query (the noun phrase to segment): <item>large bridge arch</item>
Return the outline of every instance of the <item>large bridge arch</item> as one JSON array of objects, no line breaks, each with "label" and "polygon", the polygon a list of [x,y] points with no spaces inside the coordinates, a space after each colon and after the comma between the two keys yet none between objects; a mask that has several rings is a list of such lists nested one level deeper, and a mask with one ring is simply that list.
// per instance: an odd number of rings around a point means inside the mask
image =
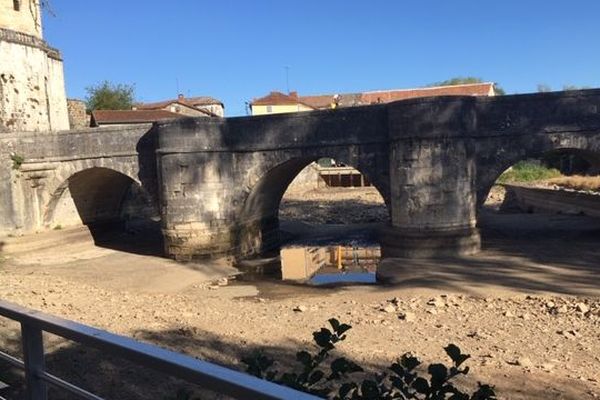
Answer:
[{"label": "large bridge arch", "polygon": [[547,155],[563,153],[576,155],[588,161],[596,171],[600,168],[600,129],[598,132],[590,135],[590,132],[565,132],[549,135],[538,132],[507,138],[501,141],[496,140],[494,145],[489,146],[495,151],[486,150],[478,153],[476,185],[477,197],[477,203],[480,207],[486,199],[492,187],[503,172],[520,161],[531,159],[539,159]]},{"label": "large bridge arch", "polygon": [[[51,193],[50,201],[45,208],[43,219],[45,226],[65,226],[80,223],[86,225],[115,222],[120,219],[125,196],[133,185],[140,185],[133,178],[114,169],[103,167],[90,167],[74,173],[55,189]],[[75,211],[79,220],[70,214]],[[71,209],[74,205],[75,210]]]},{"label": "large bridge arch", "polygon": [[278,216],[282,198],[291,183],[305,167],[321,158],[332,158],[347,165],[354,167],[366,177],[380,193],[389,211],[390,201],[388,183],[381,179],[381,173],[377,173],[376,164],[366,161],[361,161],[360,152],[355,149],[342,148],[311,150],[312,155],[301,155],[294,157],[288,151],[270,158],[271,163],[265,163],[261,169],[263,171],[257,180],[254,172],[246,177],[247,185],[241,194],[240,208],[236,211],[237,219],[236,246],[237,252],[241,255],[247,255],[261,253],[279,244],[278,239],[279,221]]},{"label": "large bridge arch", "polygon": [[[59,225],[64,226],[73,223],[73,218],[69,221],[61,221],[60,217],[56,215],[57,208],[62,203],[68,203],[72,198],[72,205],[76,207],[77,215],[81,216],[81,223],[86,224],[92,222],[94,213],[101,219],[101,215],[108,213],[111,208],[115,214],[120,204],[116,204],[120,196],[124,196],[129,187],[134,184],[141,187],[141,183],[137,175],[136,167],[136,160],[114,158],[112,159],[80,160],[58,164],[53,171],[52,177],[48,179],[44,187],[40,192],[41,222],[43,226],[48,227]],[[98,208],[103,201],[107,208],[104,212],[87,209],[89,207]]]}]

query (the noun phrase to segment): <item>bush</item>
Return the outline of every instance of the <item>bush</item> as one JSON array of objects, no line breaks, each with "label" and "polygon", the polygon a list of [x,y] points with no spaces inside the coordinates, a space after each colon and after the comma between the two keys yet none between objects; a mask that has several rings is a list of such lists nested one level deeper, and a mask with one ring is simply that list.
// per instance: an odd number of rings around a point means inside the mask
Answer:
[{"label": "bush", "polygon": [[525,182],[531,182],[545,180],[561,176],[561,174],[558,170],[551,168],[529,161],[520,161],[511,168],[503,173],[497,180],[498,183]]},{"label": "bush", "polygon": [[[462,367],[463,363],[471,357],[467,354],[463,354],[457,346],[451,344],[444,348],[453,363],[449,366],[442,364],[430,364],[427,369],[428,376],[424,376],[417,370],[421,363],[417,358],[408,353],[403,355],[385,371],[368,378],[362,367],[344,357],[338,357],[329,362],[330,354],[336,344],[346,339],[346,333],[351,329],[351,325],[343,324],[335,319],[329,319],[331,329],[323,328],[313,333],[314,340],[319,349],[315,355],[305,351],[299,351],[296,355],[296,360],[299,365],[298,370],[280,372],[274,368],[274,361],[261,353],[255,353],[241,360],[247,365],[247,372],[255,376],[322,397],[341,400],[384,399],[411,399],[422,400],[426,399],[471,400],[495,400],[496,396],[493,387],[479,383],[478,388],[474,393],[468,394],[455,387],[452,381],[456,376],[468,374],[469,367]],[[363,379],[353,378],[354,373],[362,373]]]}]

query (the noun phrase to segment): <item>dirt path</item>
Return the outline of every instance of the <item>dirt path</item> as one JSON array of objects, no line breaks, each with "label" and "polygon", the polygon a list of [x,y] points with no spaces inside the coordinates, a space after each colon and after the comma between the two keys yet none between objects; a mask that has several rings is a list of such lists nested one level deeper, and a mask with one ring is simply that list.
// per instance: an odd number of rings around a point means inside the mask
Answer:
[{"label": "dirt path", "polygon": [[[472,355],[470,375],[460,383],[472,388],[478,380],[496,385],[500,399],[595,399],[600,397],[600,332],[599,227],[585,219],[522,217],[499,218],[493,213],[484,234],[485,249],[480,257],[430,262],[385,261],[383,269],[395,269],[395,283],[389,285],[348,287],[331,289],[298,286],[281,282],[236,283],[217,280],[232,272],[222,263],[178,265],[169,260],[95,247],[84,235],[77,239],[61,231],[42,235],[44,247],[7,254],[7,249],[19,247],[14,243],[6,245],[0,270],[0,298],[240,369],[240,358],[253,349],[262,349],[279,359],[292,359],[298,349],[310,347],[311,334],[333,316],[354,326],[339,351],[358,362],[372,368],[384,367],[404,352],[411,351],[427,362],[446,361],[442,347],[453,342]],[[120,362],[111,360],[99,361],[97,354],[51,338],[48,363],[67,377],[110,399],[172,398],[181,383],[145,371],[121,373]],[[0,319],[4,347],[17,346],[17,327]]]}]

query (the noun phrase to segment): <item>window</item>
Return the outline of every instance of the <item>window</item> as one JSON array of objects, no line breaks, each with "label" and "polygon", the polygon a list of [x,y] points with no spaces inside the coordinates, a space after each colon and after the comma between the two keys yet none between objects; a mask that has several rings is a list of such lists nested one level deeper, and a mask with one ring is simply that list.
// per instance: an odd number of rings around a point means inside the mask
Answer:
[{"label": "window", "polygon": [[20,11],[20,6],[21,0],[13,0],[13,7],[15,11]]},{"label": "window", "polygon": [[267,105],[266,109],[267,113],[272,113],[272,107],[271,105]]}]

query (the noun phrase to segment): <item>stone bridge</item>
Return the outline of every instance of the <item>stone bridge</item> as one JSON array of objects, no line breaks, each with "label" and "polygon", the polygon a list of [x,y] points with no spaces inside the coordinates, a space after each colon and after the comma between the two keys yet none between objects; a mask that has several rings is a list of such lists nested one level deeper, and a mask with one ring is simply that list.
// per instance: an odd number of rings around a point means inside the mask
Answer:
[{"label": "stone bridge", "polygon": [[389,210],[391,223],[380,232],[384,255],[414,257],[472,253],[478,251],[477,210],[499,175],[516,162],[554,152],[574,152],[600,169],[600,89],[495,97],[437,97],[406,100],[387,104],[302,113],[220,119],[181,119],[156,125],[40,134],[15,134],[0,136],[2,147],[0,170],[0,233],[46,229],[75,221],[90,225],[126,218],[127,200],[137,196],[160,220],[167,255],[180,259],[223,253],[242,255],[259,253],[278,244],[278,206],[289,183],[306,165],[322,157],[331,157],[361,170],[381,193]]}]

